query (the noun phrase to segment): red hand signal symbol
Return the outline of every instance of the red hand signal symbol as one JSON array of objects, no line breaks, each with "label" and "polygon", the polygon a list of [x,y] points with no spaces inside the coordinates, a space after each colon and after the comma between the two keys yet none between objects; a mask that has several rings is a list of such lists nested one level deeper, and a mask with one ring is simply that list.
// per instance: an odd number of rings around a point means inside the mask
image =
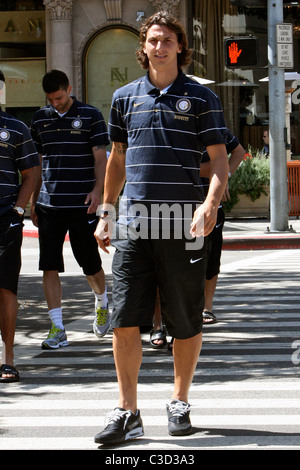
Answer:
[{"label": "red hand signal symbol", "polygon": [[234,42],[230,44],[228,48],[229,52],[230,63],[237,63],[237,60],[242,52],[242,49],[238,50],[238,44],[235,42]]}]

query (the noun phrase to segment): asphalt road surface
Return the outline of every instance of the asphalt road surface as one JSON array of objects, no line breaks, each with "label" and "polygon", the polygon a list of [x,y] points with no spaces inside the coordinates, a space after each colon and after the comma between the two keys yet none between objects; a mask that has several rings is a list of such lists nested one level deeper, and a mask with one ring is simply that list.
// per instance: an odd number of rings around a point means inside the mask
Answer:
[{"label": "asphalt road surface", "polygon": [[[154,456],[163,450],[172,453],[181,452],[188,457],[201,450],[274,450],[300,450],[300,383],[299,379],[300,347],[300,275],[299,271],[300,249],[260,251],[224,251],[213,311],[219,320],[217,324],[204,327],[204,341],[190,395],[193,434],[187,437],[172,437],[168,435],[165,405],[172,392],[173,372],[172,355],[166,350],[153,350],[149,345],[149,334],[143,334],[143,364],[140,372],[139,389],[139,406],[145,429],[145,436],[129,443],[114,447],[113,451],[123,452],[147,451]],[[118,390],[112,352],[112,333],[99,340],[92,332],[94,300],[84,276],[74,260],[67,241],[65,245],[66,272],[62,276],[64,317],[70,346],[54,351],[43,351],[40,346],[49,329],[47,310],[42,290],[41,275],[37,268],[38,262],[37,239],[25,237],[23,245],[23,263],[19,289],[19,312],[15,352],[15,362],[22,378],[19,383],[0,385],[0,450],[107,450],[94,443],[94,436],[103,426],[106,413],[117,405]],[[109,293],[111,297],[111,255],[102,255]]]}]

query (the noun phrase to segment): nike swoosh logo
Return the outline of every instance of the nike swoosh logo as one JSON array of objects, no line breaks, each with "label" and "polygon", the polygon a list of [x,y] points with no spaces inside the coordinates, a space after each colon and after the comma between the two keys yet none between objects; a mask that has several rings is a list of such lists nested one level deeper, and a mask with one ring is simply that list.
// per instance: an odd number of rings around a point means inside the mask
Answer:
[{"label": "nike swoosh logo", "polygon": [[133,106],[136,107],[141,105],[146,102],[144,101],[142,102],[136,103],[135,102]]},{"label": "nike swoosh logo", "polygon": [[193,264],[203,259],[203,257],[196,259],[190,259],[190,263]]},{"label": "nike swoosh logo", "polygon": [[223,224],[221,223],[215,226],[215,228],[217,228],[221,226]]},{"label": "nike swoosh logo", "polygon": [[10,226],[11,229],[12,227],[20,225],[20,223],[14,223],[16,224],[11,223]]},{"label": "nike swoosh logo", "polygon": [[51,125],[51,123],[49,124],[44,124],[44,127],[47,127]]},{"label": "nike swoosh logo", "polygon": [[94,223],[97,219],[92,219],[94,220],[89,220],[88,223],[90,224]]}]

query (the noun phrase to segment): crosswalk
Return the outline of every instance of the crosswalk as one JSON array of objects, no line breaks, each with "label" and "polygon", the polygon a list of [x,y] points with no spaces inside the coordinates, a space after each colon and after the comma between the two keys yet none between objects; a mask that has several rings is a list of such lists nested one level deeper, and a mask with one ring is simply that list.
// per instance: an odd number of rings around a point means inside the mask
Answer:
[{"label": "crosswalk", "polygon": [[[143,363],[140,373],[138,392],[140,408],[145,430],[145,436],[129,443],[114,447],[115,450],[188,452],[200,450],[300,449],[300,317],[299,313],[300,297],[300,250],[279,250],[260,253],[249,252],[235,261],[232,254],[225,253],[214,303],[214,310],[219,320],[217,324],[204,327],[203,347],[190,393],[193,434],[183,437],[168,436],[165,404],[172,392],[173,374],[172,355],[166,350],[154,350],[149,347],[149,334],[143,335]],[[16,362],[23,379],[17,384],[0,385],[0,449],[39,450],[105,450],[94,442],[93,436],[103,427],[106,413],[116,406],[119,397],[111,344],[112,332],[99,341],[92,332],[92,314],[86,314],[68,322],[67,329],[70,346],[56,351],[44,351],[39,347],[42,339],[40,329],[30,331],[22,330],[17,333]],[[34,298],[24,303],[24,315],[35,309]],[[83,284],[83,291],[78,293],[78,302],[87,295]],[[24,290],[29,280],[25,274],[21,282]],[[37,281],[31,273],[30,282]],[[33,316],[39,321],[37,313]]]}]

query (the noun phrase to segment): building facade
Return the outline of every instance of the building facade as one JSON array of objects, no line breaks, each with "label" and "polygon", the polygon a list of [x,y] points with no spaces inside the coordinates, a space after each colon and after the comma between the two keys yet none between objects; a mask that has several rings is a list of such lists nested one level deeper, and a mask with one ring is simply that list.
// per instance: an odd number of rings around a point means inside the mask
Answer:
[{"label": "building facade", "polygon": [[[194,51],[193,62],[186,73],[208,80],[207,85],[221,97],[228,127],[237,135],[244,147],[263,148],[262,135],[269,122],[268,91],[268,43],[267,0],[234,1],[230,0],[27,0],[3,0],[0,4],[0,66],[6,77],[6,90],[5,105],[7,110],[28,123],[33,111],[46,103],[41,84],[42,77],[47,69],[56,68],[64,70],[69,76],[74,95],[78,98],[100,108],[107,120],[113,91],[145,73],[135,61],[135,51],[138,46],[138,32],[143,19],[161,9],[167,10],[176,16],[186,28],[190,46]],[[284,2],[284,23],[291,24],[293,32],[293,63],[291,68],[286,69],[286,90],[287,158],[300,158],[300,129],[299,104],[291,95],[299,92],[295,88],[296,72],[300,72],[300,2]],[[224,37],[251,36],[258,38],[259,57],[256,66],[229,69],[225,64]]]}]

